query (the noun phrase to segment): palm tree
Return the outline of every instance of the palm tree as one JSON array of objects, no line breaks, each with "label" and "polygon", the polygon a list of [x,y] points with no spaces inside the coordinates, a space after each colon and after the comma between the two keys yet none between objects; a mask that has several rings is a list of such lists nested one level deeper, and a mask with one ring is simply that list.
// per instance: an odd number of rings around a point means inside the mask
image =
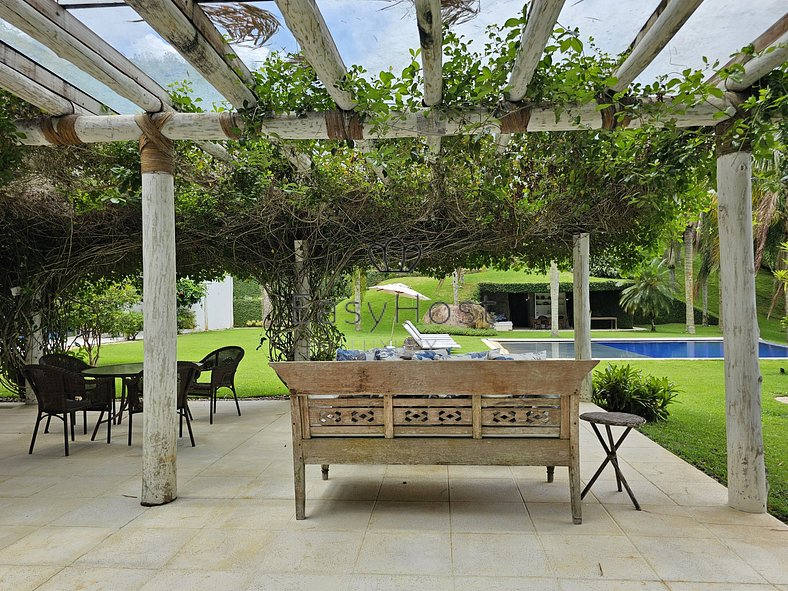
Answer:
[{"label": "palm tree", "polygon": [[625,311],[632,313],[640,312],[651,320],[651,331],[656,332],[655,319],[662,312],[668,312],[673,299],[675,286],[670,280],[663,260],[655,259],[641,269],[639,273],[634,279],[634,283],[622,291],[620,299],[620,304]]}]

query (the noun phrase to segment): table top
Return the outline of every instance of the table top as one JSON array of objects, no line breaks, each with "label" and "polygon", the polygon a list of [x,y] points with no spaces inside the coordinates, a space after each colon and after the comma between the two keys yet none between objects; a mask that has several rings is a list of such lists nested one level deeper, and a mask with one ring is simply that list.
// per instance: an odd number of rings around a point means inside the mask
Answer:
[{"label": "table top", "polygon": [[96,377],[130,377],[139,374],[143,369],[143,365],[142,361],[137,363],[131,363],[108,365],[89,368],[82,371],[83,375]]}]

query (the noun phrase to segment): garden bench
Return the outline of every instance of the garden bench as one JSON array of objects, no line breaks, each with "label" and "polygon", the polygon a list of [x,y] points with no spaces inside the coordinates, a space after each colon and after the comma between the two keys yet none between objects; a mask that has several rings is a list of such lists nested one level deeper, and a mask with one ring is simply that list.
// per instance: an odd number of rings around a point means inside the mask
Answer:
[{"label": "garden bench", "polygon": [[328,464],[527,465],[568,467],[573,523],[581,523],[578,420],[580,384],[598,362],[566,360],[525,361],[465,361],[276,362],[270,364],[290,391],[293,442],[296,519],[305,519],[305,464],[322,464],[324,478],[328,477]]}]

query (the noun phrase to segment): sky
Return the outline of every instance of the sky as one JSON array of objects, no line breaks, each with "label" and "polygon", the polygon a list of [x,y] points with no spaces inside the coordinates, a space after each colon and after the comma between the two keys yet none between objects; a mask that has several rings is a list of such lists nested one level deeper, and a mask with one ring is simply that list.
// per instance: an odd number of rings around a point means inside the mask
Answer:
[{"label": "sky", "polygon": [[[687,68],[703,68],[703,55],[724,64],[732,53],[751,42],[785,13],[786,0],[706,0],[662,52],[637,80],[651,83],[659,74],[672,74]],[[358,64],[373,74],[391,68],[398,72],[409,63],[408,49],[418,47],[418,36],[414,12],[410,2],[395,3],[384,0],[318,0],[318,4],[346,65]],[[196,94],[202,95],[206,105],[222,99],[180,56],[128,7],[76,10],[71,12],[118,50],[134,61],[162,85],[188,78],[193,81]],[[624,52],[660,0],[567,0],[558,21],[562,26],[579,27],[582,39],[592,37],[601,50],[614,54]],[[99,83],[60,60],[45,48],[0,21],[0,38],[36,59],[121,112],[137,112],[136,108]],[[492,23],[501,23],[522,12],[523,0],[480,0],[480,14],[470,21],[456,27],[456,31],[472,41],[482,39],[485,27]],[[278,33],[261,50],[239,45],[234,48],[250,69],[258,68],[271,50],[297,51],[298,44],[283,24]],[[255,4],[275,14],[284,23],[274,2],[266,1]]]}]

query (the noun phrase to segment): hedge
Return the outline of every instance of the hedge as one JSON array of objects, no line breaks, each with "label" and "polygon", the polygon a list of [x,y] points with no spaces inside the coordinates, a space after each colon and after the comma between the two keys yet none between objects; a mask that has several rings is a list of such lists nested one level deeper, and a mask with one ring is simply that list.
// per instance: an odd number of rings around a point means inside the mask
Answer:
[{"label": "hedge", "polygon": [[493,328],[485,329],[480,329],[468,327],[455,326],[446,324],[417,324],[417,329],[423,334],[447,334],[459,336],[495,336],[499,333]]},{"label": "hedge", "polygon": [[[476,287],[476,292],[475,296],[477,300],[481,298],[481,292],[488,292],[523,293],[550,293],[550,283],[548,282],[501,283],[491,282],[480,282]],[[594,279],[589,284],[589,291],[621,291],[629,285],[632,281],[617,279]],[[559,283],[559,292],[572,292],[574,283],[565,281]]]},{"label": "hedge", "polygon": [[248,321],[261,321],[262,314],[260,285],[254,281],[234,281],[233,303],[234,327],[242,327],[246,326]]}]

